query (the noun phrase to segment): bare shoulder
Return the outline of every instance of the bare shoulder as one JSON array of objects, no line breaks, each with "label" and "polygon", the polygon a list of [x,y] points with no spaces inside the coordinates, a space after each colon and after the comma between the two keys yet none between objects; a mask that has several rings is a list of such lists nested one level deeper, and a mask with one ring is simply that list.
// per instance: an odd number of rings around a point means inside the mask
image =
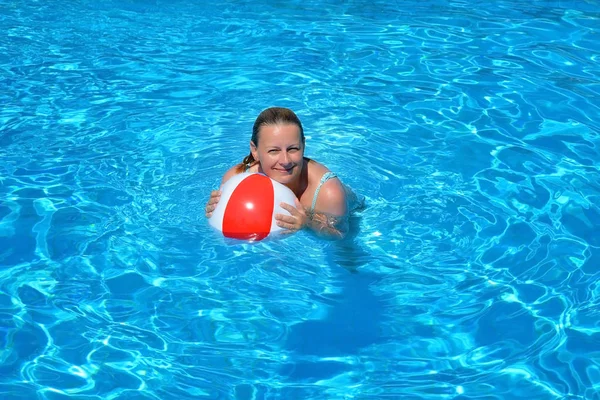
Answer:
[{"label": "bare shoulder", "polygon": [[336,215],[346,215],[347,205],[346,192],[343,185],[339,179],[330,179],[322,185],[318,195],[315,210],[326,213]]},{"label": "bare shoulder", "polygon": [[314,184],[315,188],[316,186],[324,174],[328,172],[331,172],[327,167],[320,163],[311,159],[307,162],[307,174],[308,172],[309,186]]},{"label": "bare shoulder", "polygon": [[[222,178],[221,182],[221,186],[222,185],[232,177],[245,171],[246,165],[241,163],[235,165],[228,170],[226,172]],[[258,162],[257,164],[256,162],[252,164],[248,170],[248,172],[258,172]]]},{"label": "bare shoulder", "polygon": [[[328,179],[322,184],[318,190],[315,208],[315,212],[341,216],[347,214],[347,206],[346,191],[343,184],[338,177]],[[316,191],[323,176],[327,173],[331,171],[323,165],[313,161],[309,162],[309,179],[310,185],[316,193]]]},{"label": "bare shoulder", "polygon": [[227,170],[223,177],[222,176],[221,185],[222,185],[229,180],[229,179],[238,174],[241,172],[240,168],[240,164],[238,164],[234,166]]}]

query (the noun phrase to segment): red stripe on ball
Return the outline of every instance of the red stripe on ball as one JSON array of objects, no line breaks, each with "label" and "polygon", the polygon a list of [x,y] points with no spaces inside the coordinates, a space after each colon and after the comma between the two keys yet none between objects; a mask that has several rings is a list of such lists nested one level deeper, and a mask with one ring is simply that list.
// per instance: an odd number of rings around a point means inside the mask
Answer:
[{"label": "red stripe on ball", "polygon": [[246,240],[262,240],[270,234],[271,227],[274,209],[274,189],[270,179],[266,176],[258,174],[253,174],[241,181],[234,190],[227,204],[223,218],[222,230],[225,237]]}]

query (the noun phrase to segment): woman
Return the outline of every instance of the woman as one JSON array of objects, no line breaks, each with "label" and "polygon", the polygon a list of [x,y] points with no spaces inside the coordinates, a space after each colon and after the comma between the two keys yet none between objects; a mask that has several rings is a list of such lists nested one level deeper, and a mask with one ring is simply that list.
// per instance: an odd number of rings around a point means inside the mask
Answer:
[{"label": "woman", "polygon": [[[275,218],[278,225],[291,233],[307,227],[319,234],[332,238],[343,238],[347,232],[347,217],[348,209],[346,189],[337,176],[320,163],[304,157],[305,139],[302,124],[294,112],[286,108],[274,107],[262,111],[254,123],[250,145],[250,154],[244,158],[242,162],[228,170],[223,177],[221,185],[234,175],[245,171],[263,173],[291,189],[297,198],[294,205],[283,203],[282,207],[292,215],[276,214]],[[206,217],[210,217],[220,199],[220,190],[212,191],[206,207]]]}]

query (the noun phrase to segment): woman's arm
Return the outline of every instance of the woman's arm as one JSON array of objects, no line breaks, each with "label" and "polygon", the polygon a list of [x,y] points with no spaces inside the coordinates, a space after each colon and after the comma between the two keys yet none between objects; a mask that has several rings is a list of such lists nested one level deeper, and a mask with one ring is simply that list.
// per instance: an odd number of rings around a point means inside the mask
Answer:
[{"label": "woman's arm", "polygon": [[341,183],[336,178],[333,184],[333,179],[324,183],[320,190],[314,210],[307,209],[296,199],[295,206],[282,202],[281,207],[289,212],[291,215],[276,214],[275,218],[279,226],[287,230],[289,234],[297,231],[306,227],[310,229],[319,236],[328,239],[342,239],[347,235],[348,229],[348,222],[346,198],[346,193]]},{"label": "woman's arm", "polygon": [[331,239],[340,239],[345,237],[348,232],[348,207],[345,188],[339,179],[331,179],[324,183],[320,190],[314,209],[308,212],[308,221],[307,225],[316,233],[320,236]]}]

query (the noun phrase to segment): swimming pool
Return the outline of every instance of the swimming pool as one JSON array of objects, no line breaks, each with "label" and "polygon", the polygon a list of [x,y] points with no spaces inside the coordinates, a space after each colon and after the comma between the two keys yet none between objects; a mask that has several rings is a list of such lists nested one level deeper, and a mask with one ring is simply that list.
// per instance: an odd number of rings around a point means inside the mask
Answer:
[{"label": "swimming pool", "polygon": [[[189,399],[193,398],[428,399],[600,399],[599,265],[600,261],[600,112],[600,14],[597,1],[476,1],[243,1],[60,1],[0,2],[0,221],[0,399]],[[325,163],[366,199],[366,208],[352,216],[353,235],[343,242],[320,241],[305,232],[278,242],[228,245],[209,228],[202,211],[210,190],[216,187],[224,170],[246,155],[252,122],[261,109],[274,105],[291,107],[302,119],[307,136],[307,155]]]}]

